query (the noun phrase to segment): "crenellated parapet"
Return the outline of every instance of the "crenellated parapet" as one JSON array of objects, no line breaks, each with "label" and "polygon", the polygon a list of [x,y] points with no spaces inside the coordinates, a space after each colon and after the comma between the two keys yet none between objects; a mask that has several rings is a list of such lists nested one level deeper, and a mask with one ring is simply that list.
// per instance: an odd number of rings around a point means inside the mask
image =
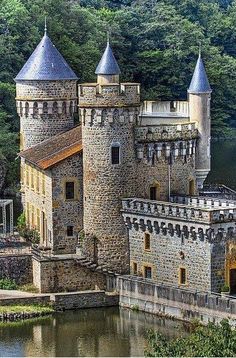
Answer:
[{"label": "crenellated parapet", "polygon": [[101,85],[97,83],[91,84],[83,84],[79,85],[79,108],[87,107],[85,108],[92,107],[90,108],[99,107],[122,107],[139,106],[140,102],[140,85],[137,83],[114,83],[105,84]]},{"label": "crenellated parapet", "polygon": [[182,236],[196,240],[206,240],[212,242],[230,238],[236,236],[236,229],[235,225],[236,217],[236,207],[230,209],[225,207],[223,210],[204,208],[205,207],[198,208],[186,205],[138,199],[124,199],[122,202],[122,212],[124,220],[129,229],[133,227],[138,230],[160,233],[172,236],[176,235],[180,237]]}]

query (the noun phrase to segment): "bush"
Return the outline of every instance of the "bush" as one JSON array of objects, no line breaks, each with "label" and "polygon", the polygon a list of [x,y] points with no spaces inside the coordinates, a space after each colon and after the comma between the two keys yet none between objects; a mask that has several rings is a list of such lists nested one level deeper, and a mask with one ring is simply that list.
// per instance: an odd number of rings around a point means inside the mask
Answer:
[{"label": "bush", "polygon": [[229,292],[230,290],[229,286],[226,284],[224,284],[221,289],[221,292]]},{"label": "bush", "polygon": [[27,240],[34,244],[39,244],[40,240],[40,236],[37,230],[33,229],[31,229],[27,226],[26,221],[25,213],[23,213],[18,217],[17,222],[17,229],[20,235],[21,236]]},{"label": "bush", "polygon": [[14,280],[8,279],[0,279],[0,289],[12,290],[16,290],[18,287]]}]

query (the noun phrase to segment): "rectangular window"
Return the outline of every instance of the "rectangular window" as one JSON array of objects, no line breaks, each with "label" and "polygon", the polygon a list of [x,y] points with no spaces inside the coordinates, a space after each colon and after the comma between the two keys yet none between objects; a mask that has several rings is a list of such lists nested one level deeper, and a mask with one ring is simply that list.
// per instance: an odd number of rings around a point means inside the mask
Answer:
[{"label": "rectangular window", "polygon": [[136,275],[137,275],[137,263],[135,262],[133,262],[133,274]]},{"label": "rectangular window", "polygon": [[119,164],[120,162],[120,147],[118,146],[112,146],[112,150],[111,154],[112,158],[112,164]]},{"label": "rectangular window", "polygon": [[145,266],[144,269],[144,277],[150,279],[152,278],[152,268],[147,266]]},{"label": "rectangular window", "polygon": [[39,172],[37,169],[36,174],[36,191],[38,194],[40,189],[39,186]]},{"label": "rectangular window", "polygon": [[34,170],[31,166],[30,170],[31,176],[30,175],[31,184],[31,188],[33,191],[35,187],[34,182]]},{"label": "rectangular window", "polygon": [[144,249],[150,251],[150,234],[146,233],[145,232],[144,239]]},{"label": "rectangular window", "polygon": [[34,228],[35,224],[35,214],[34,207],[35,206],[31,205],[31,221],[30,225],[31,223],[31,228]]},{"label": "rectangular window", "polygon": [[74,199],[74,182],[66,182],[66,199]]},{"label": "rectangular window", "polygon": [[30,211],[29,207],[29,203],[27,201],[26,206],[26,222],[28,226],[29,224],[29,209]]},{"label": "rectangular window", "polygon": [[29,166],[27,165],[25,166],[26,178],[26,186],[30,187],[29,186]]},{"label": "rectangular window", "polygon": [[40,231],[40,211],[41,210],[37,209],[37,223],[36,221],[37,230]]},{"label": "rectangular window", "polygon": [[45,176],[42,172],[42,193],[44,196],[46,192],[45,189]]},{"label": "rectangular window", "polygon": [[67,236],[69,237],[73,236],[74,232],[73,231],[74,227],[72,226],[67,226]]},{"label": "rectangular window", "polygon": [[179,273],[179,278],[180,284],[184,284],[182,285],[186,284],[186,269],[184,268],[180,268]]}]

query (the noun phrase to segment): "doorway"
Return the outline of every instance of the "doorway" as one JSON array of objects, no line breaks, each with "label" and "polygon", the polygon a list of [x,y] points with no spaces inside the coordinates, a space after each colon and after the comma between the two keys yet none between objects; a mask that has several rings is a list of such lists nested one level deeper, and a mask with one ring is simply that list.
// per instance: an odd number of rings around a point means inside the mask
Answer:
[{"label": "doorway", "polygon": [[195,184],[194,180],[190,180],[189,183],[189,193],[187,193],[191,196],[193,196],[195,193]]},{"label": "doorway", "polygon": [[236,269],[230,269],[230,294],[236,294]]},{"label": "doorway", "polygon": [[150,196],[150,200],[160,200],[160,187],[159,183],[156,183],[156,184],[150,187],[150,191],[149,196]]}]

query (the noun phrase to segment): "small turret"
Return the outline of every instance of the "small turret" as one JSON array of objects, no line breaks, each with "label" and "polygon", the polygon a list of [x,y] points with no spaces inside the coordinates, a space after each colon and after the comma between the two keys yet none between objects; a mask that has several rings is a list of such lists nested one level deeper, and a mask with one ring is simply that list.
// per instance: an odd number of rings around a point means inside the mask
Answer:
[{"label": "small turret", "polygon": [[204,182],[210,170],[210,141],[211,129],[210,110],[211,92],[212,92],[201,56],[201,52],[199,52],[199,56],[192,79],[188,90],[189,98],[190,122],[197,122],[197,124],[199,135],[199,139],[196,152],[196,176],[198,189],[202,188]]},{"label": "small turret", "polygon": [[103,85],[101,84],[115,83],[119,83],[119,76],[121,72],[112,50],[109,42],[109,38],[108,37],[107,45],[102,57],[96,69],[95,74],[97,74],[97,83]]},{"label": "small turret", "polygon": [[26,149],[56,134],[73,127],[74,123],[73,115],[77,104],[77,91],[76,87],[77,81],[77,77],[73,71],[59,52],[54,45],[47,34],[47,29],[45,23],[45,32],[40,42],[34,51],[18,74],[15,79],[16,85],[16,94],[17,108],[21,121],[21,149]]}]

